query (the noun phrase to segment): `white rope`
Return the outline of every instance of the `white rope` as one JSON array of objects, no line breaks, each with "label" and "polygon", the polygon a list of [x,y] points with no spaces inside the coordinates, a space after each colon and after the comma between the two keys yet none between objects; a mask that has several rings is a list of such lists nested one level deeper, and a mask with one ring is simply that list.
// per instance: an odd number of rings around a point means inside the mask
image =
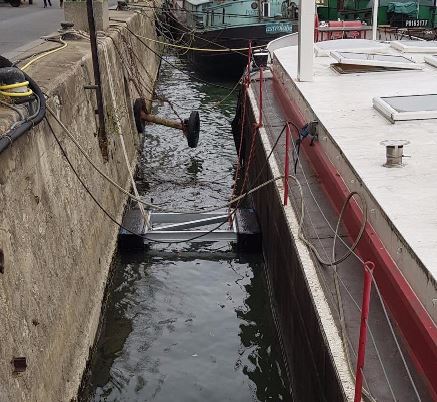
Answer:
[{"label": "white rope", "polygon": [[[117,134],[119,134],[120,141],[126,165],[133,190],[136,197],[138,198],[140,197],[132,172],[131,166],[125,145],[123,133],[121,126],[117,108],[115,93],[112,75],[109,70],[110,66],[108,53],[107,49],[106,42],[102,42],[103,53],[104,53],[109,80],[109,85],[112,101],[113,110],[115,117],[115,121],[117,130]],[[136,202],[142,215],[145,223],[148,228],[150,228],[150,214],[145,212],[144,208],[142,203]]]}]

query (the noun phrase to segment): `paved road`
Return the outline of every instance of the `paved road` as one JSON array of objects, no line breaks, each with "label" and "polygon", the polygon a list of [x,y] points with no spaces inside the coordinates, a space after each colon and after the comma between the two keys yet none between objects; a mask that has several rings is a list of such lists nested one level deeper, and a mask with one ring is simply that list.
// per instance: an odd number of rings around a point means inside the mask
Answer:
[{"label": "paved road", "polygon": [[9,53],[24,45],[36,40],[43,35],[46,35],[55,31],[59,28],[61,22],[64,18],[63,10],[59,6],[59,0],[52,0],[52,7],[43,8],[43,0],[34,0],[33,6],[26,4],[16,8],[12,7],[8,4],[0,3],[0,54]]},{"label": "paved road", "polygon": [[[59,4],[59,0],[51,0],[52,7],[43,8],[43,0],[33,0],[32,6],[27,3],[17,8],[12,7],[8,4],[4,3],[4,0],[0,0],[0,54],[10,58],[15,55],[18,48],[25,46],[45,35],[55,32],[60,26],[60,22],[64,20],[64,13]],[[117,0],[108,0],[109,7],[116,5]]]}]

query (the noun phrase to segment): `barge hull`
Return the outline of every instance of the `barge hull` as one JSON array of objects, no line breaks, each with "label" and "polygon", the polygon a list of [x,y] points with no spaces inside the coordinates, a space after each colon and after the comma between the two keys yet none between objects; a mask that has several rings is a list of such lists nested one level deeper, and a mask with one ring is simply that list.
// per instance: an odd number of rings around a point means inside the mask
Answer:
[{"label": "barge hull", "polygon": [[[299,238],[299,193],[295,183],[289,183],[288,205],[283,206],[284,188],[283,180],[278,180],[273,187],[267,187],[254,194],[253,198],[263,234],[263,249],[268,269],[275,308],[278,312],[280,333],[291,370],[290,375],[294,393],[299,400],[353,400],[354,381],[349,368],[340,329],[338,313],[332,295],[331,270],[321,268],[309,253],[308,249]],[[304,123],[288,112],[296,106],[282,100],[272,79],[264,83],[264,126],[256,131],[252,164],[250,160],[254,125],[259,117],[259,81],[255,74],[249,91],[250,109],[242,135],[243,139],[241,161],[251,180],[251,188],[284,173],[284,139],[277,138],[285,121],[294,121],[299,127]],[[419,370],[412,369],[415,355],[407,352],[406,344],[400,341],[400,349],[396,344],[379,298],[374,289],[371,299],[371,325],[376,342],[369,339],[365,370],[367,381],[378,401],[392,399],[388,387],[393,387],[398,401],[410,401],[416,398],[414,386],[407,378],[401,352],[412,372],[414,382],[423,401],[431,400],[434,396],[426,386],[426,375]],[[308,172],[312,190],[325,214],[335,228],[339,207],[329,196],[325,187],[333,184],[317,173],[317,164],[312,165],[312,159],[306,158],[308,152],[301,152],[302,162]],[[343,263],[340,276],[352,294],[352,300],[361,300],[363,278],[362,265],[358,259],[352,257]],[[306,218],[315,222],[310,238],[322,240],[318,252],[332,246],[333,234],[324,221],[314,213],[316,206],[310,204],[309,187],[303,194],[308,214],[314,216]],[[360,318],[359,306],[355,306],[348,299],[344,306],[347,322],[351,355],[357,346]],[[352,219],[353,227],[341,227],[340,236],[352,244],[361,222],[358,205],[347,208],[346,221],[356,213],[358,220]],[[358,250],[358,255],[365,255],[376,240],[369,243],[366,233]],[[238,149],[240,130],[236,120],[233,124],[235,140]],[[430,354],[428,362],[433,362],[431,341],[422,345]],[[279,145],[270,157],[272,145],[278,140]],[[340,256],[348,250],[343,247],[337,249]],[[385,273],[381,271],[377,276],[378,282]],[[390,378],[385,376],[384,367],[390,372]],[[305,151],[314,152],[315,146]],[[399,335],[398,329],[395,325],[395,333]],[[315,158],[323,156],[314,153]],[[381,264],[386,261],[374,260]],[[323,159],[317,163],[326,163]],[[338,202],[343,203],[344,196]]]},{"label": "barge hull", "polygon": [[[285,208],[282,204],[284,184],[280,180],[271,186],[267,186],[253,194],[253,200],[262,232],[263,252],[266,263],[267,282],[271,284],[271,295],[273,307],[278,317],[276,324],[290,370],[289,375],[293,391],[293,396],[296,400],[313,401],[339,401],[348,400],[347,396],[353,392],[353,381],[349,374],[340,341],[340,335],[334,321],[317,275],[315,266],[307,249],[301,244],[296,243],[298,223],[298,218],[290,204]],[[279,176],[282,174],[274,156],[268,159],[271,150],[271,146],[266,130],[260,127],[255,143],[253,159],[249,172],[251,187]],[[250,107],[249,114],[243,133],[243,147],[241,158],[247,162],[250,158],[250,152],[253,126],[259,113],[254,92],[249,88]]]},{"label": "barge hull", "polygon": [[[168,19],[174,27],[174,31],[175,35],[179,36],[183,35],[183,41],[184,45],[191,48],[216,50],[237,49],[243,50],[231,51],[188,51],[187,55],[188,59],[200,74],[211,75],[228,78],[233,77],[239,78],[243,72],[247,62],[247,50],[250,41],[253,47],[265,46],[271,41],[280,37],[284,36],[285,33],[266,33],[267,28],[267,24],[248,26],[227,27],[219,29],[199,31],[193,31],[182,24],[174,17],[170,16]],[[297,26],[293,22],[292,29],[294,33],[297,29]]]}]

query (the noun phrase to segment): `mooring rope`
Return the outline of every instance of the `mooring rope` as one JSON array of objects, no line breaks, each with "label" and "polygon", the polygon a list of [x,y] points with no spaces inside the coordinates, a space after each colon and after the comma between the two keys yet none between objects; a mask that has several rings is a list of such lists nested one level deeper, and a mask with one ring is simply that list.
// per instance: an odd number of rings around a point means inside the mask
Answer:
[{"label": "mooring rope", "polygon": [[[227,52],[237,52],[248,51],[251,47],[237,48],[224,48],[220,49],[210,48],[200,48],[181,45],[174,44],[153,39],[145,36],[137,35],[138,37],[152,42],[171,47],[190,51],[203,52],[216,52],[220,53]],[[260,45],[252,47],[252,49],[260,49],[265,47],[264,45]]]}]

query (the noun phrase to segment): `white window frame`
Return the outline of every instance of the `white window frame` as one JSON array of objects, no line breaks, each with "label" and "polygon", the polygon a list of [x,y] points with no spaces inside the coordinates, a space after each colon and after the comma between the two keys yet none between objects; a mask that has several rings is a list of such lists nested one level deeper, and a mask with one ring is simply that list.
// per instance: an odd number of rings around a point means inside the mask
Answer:
[{"label": "white window frame", "polygon": [[[394,97],[399,97],[399,95],[395,95],[397,96],[377,97],[373,98],[373,107],[377,110],[393,123],[397,121],[424,120],[433,119],[437,119],[437,110],[433,111],[426,111],[404,112],[400,112],[396,110],[388,103],[383,99]],[[407,97],[422,96],[437,95],[437,94],[423,94],[419,95],[404,95]]]},{"label": "white window frame", "polygon": [[[378,53],[353,52],[349,51],[331,51],[330,55],[341,64],[347,64],[360,65],[380,67],[395,68],[405,69],[412,70],[421,70],[422,66],[418,64],[413,60],[404,56],[390,54]],[[341,53],[347,53],[362,54],[378,56],[384,56],[384,55],[397,57],[407,60],[404,62],[401,61],[397,62],[392,61],[372,60],[368,60],[348,58],[342,55]]]},{"label": "white window frame", "polygon": [[[271,5],[269,1],[265,1],[261,3],[262,7],[262,17],[270,17],[271,11]],[[264,8],[267,3],[267,15],[265,15],[264,10],[265,10]]]},{"label": "white window frame", "polygon": [[437,68],[437,54],[432,54],[434,55],[426,56],[424,57],[424,61],[428,64],[432,66]]},{"label": "white window frame", "polygon": [[[400,51],[404,53],[437,53],[437,46],[416,46],[412,45],[412,41],[392,41],[390,44],[393,48]],[[433,41],[432,43],[436,43],[437,45],[437,42]],[[427,41],[422,41],[425,42]]]},{"label": "white window frame", "polygon": [[[329,57],[331,52],[366,53],[376,54],[386,52],[389,47],[387,44],[376,43],[372,41],[365,39],[355,39],[352,41],[349,39],[340,39],[332,43],[335,41],[328,41],[318,42],[314,44],[314,49],[316,57]],[[349,47],[342,47],[343,44],[352,45]],[[330,44],[333,47],[329,48]]]}]

